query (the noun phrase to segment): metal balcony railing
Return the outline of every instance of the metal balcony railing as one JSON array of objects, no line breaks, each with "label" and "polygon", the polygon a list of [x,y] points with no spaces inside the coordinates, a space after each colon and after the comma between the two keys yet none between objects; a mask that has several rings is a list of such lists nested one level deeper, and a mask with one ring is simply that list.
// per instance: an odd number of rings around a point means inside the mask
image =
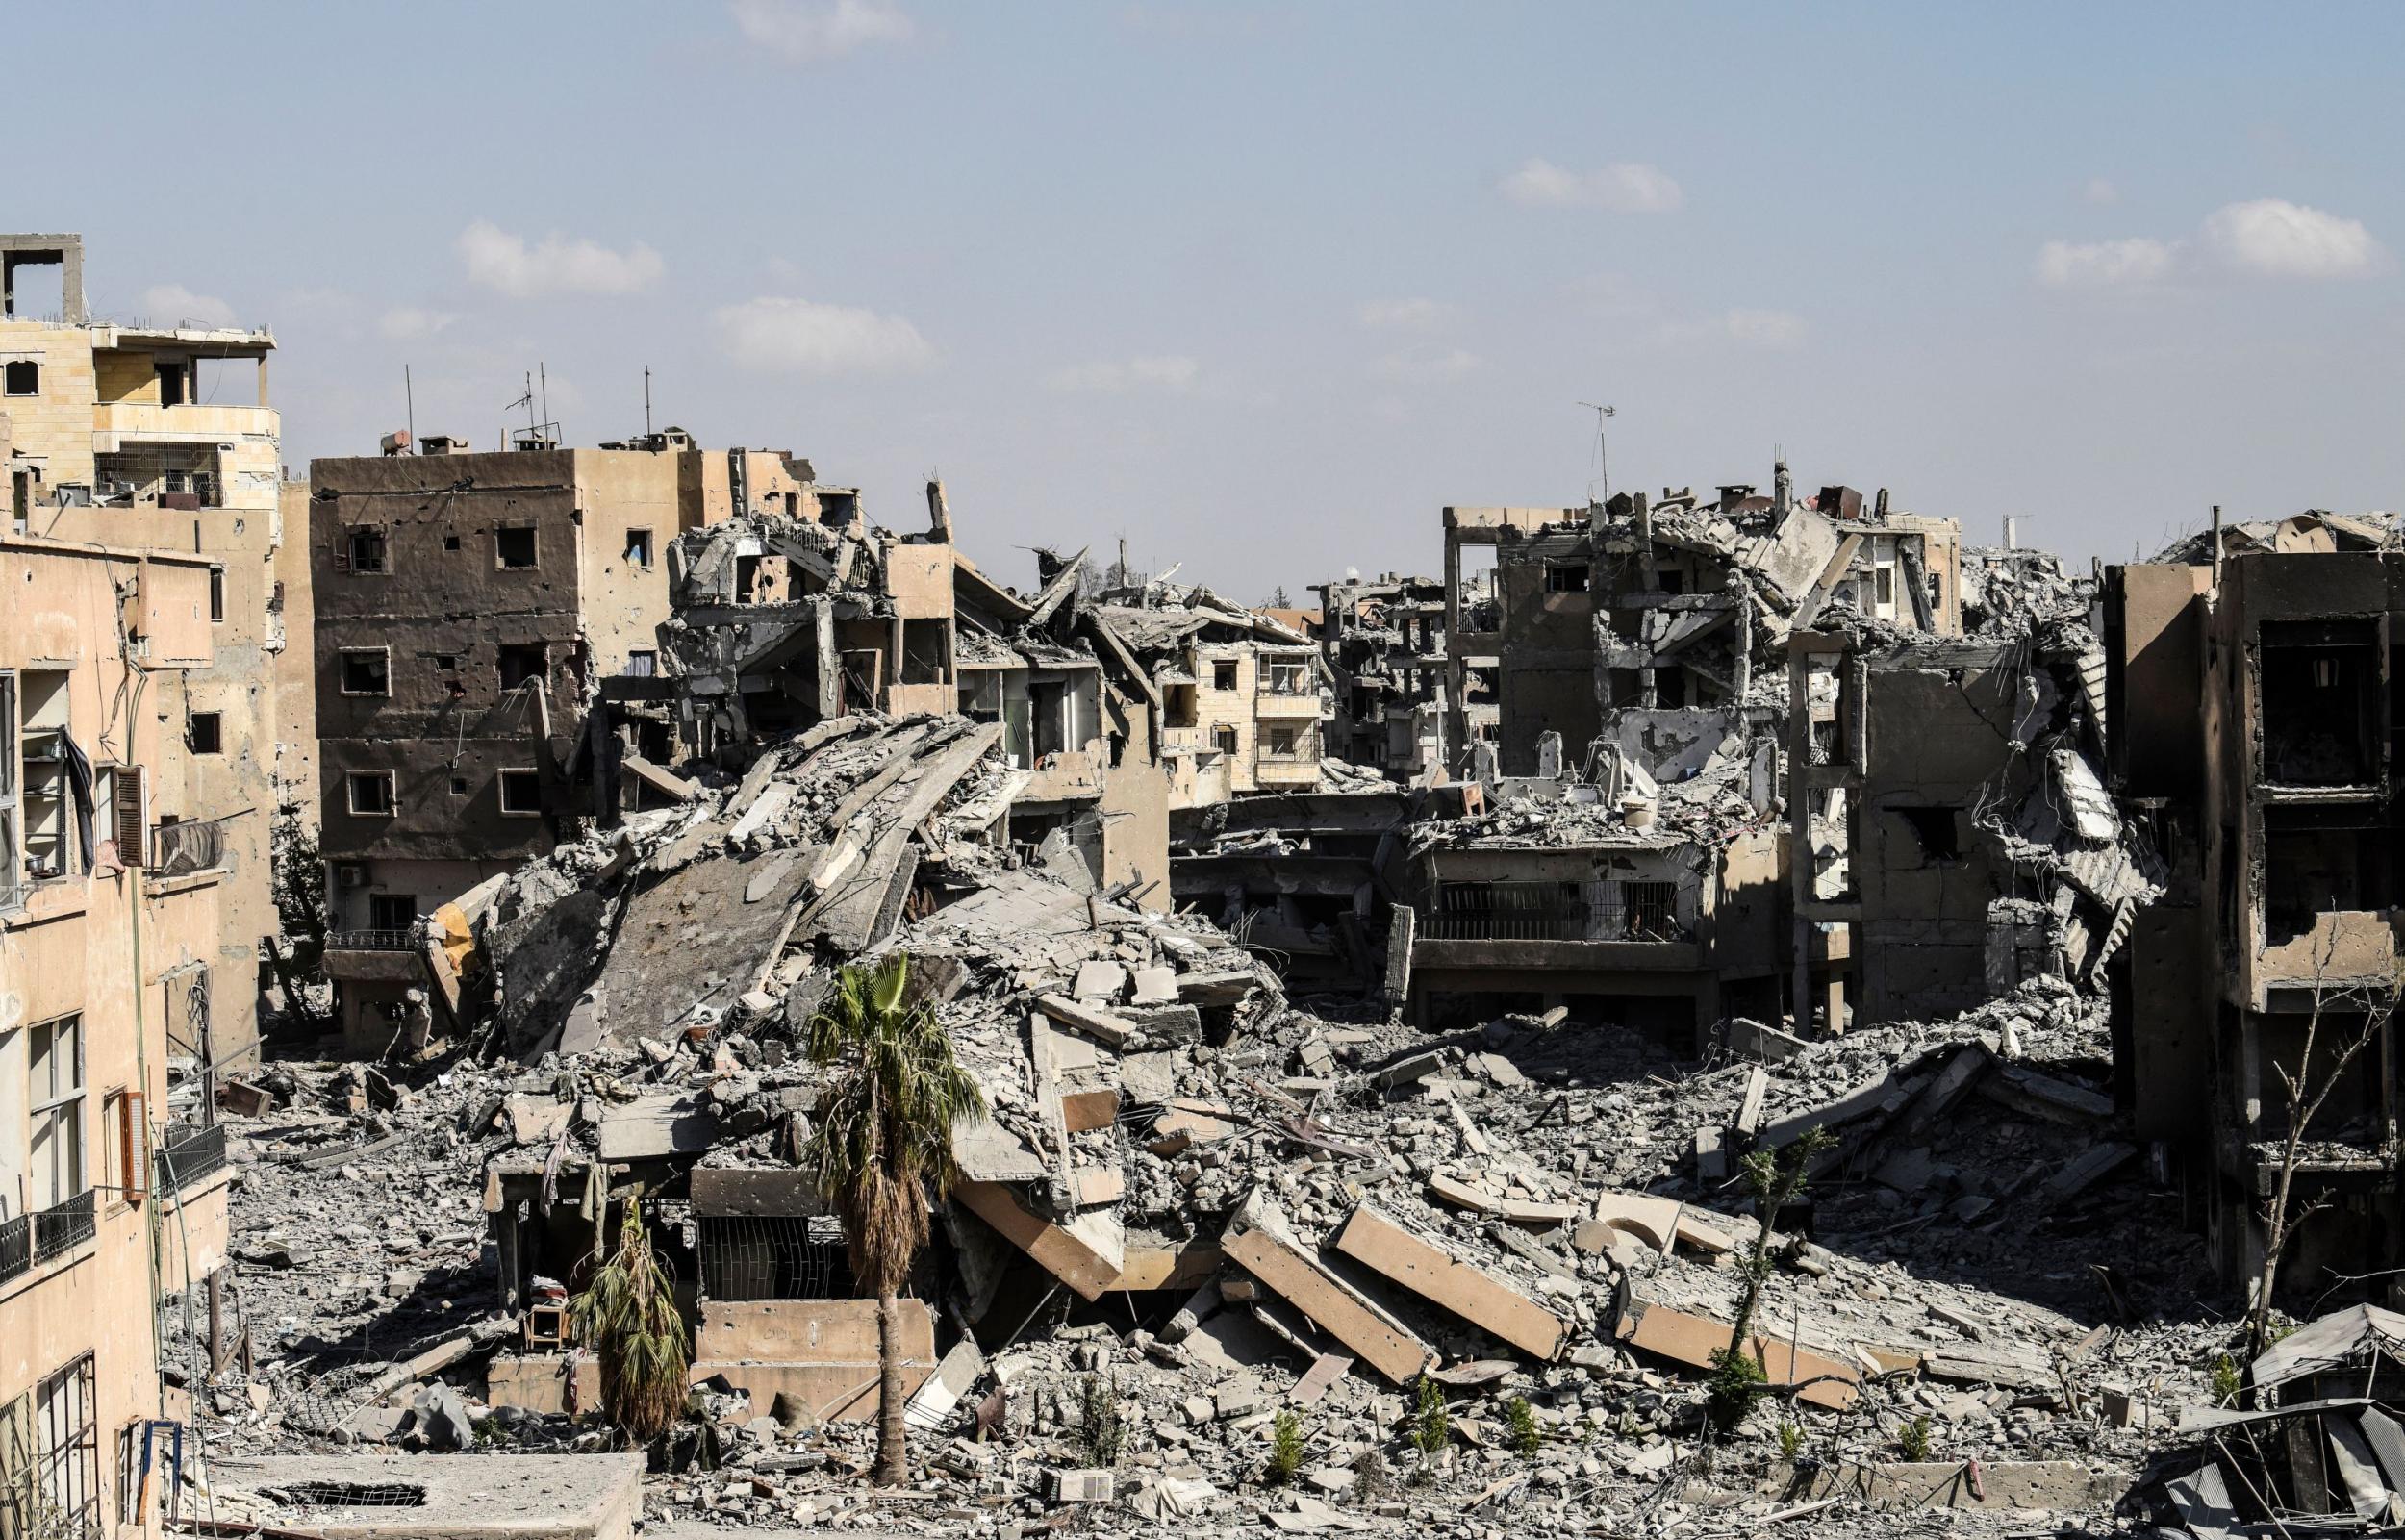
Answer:
[{"label": "metal balcony railing", "polygon": [[21,1215],[0,1224],[0,1284],[12,1280],[25,1273],[32,1266],[32,1215]]},{"label": "metal balcony railing", "polygon": [[160,1185],[167,1190],[181,1195],[227,1165],[227,1137],[223,1124],[171,1126],[157,1153]]},{"label": "metal balcony railing", "polygon": [[412,951],[417,949],[418,940],[416,931],[397,929],[358,929],[329,931],[323,943],[325,950]]},{"label": "metal balcony railing", "polygon": [[95,1234],[94,1194],[89,1189],[50,1208],[33,1213],[33,1261],[47,1261]]}]

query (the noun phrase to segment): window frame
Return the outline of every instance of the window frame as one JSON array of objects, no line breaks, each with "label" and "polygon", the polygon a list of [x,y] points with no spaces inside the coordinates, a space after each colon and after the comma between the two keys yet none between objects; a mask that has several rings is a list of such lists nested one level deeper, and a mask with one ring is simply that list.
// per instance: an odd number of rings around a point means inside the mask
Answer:
[{"label": "window frame", "polygon": [[[545,811],[542,804],[542,786],[539,767],[504,767],[496,770],[494,782],[498,813],[502,818],[524,819],[542,818]],[[512,777],[531,777],[536,806],[529,808],[512,807],[509,787],[513,784]]]},{"label": "window frame", "polygon": [[[82,1012],[78,1010],[27,1026],[27,1205],[30,1213],[58,1207],[89,1190],[89,1150],[85,1122],[87,1043]],[[62,1193],[54,1174],[45,1181],[42,1159],[37,1152],[45,1124],[53,1137],[48,1163],[54,1170],[59,1157],[58,1129],[66,1129],[71,1189]],[[59,1084],[59,1039],[62,1029],[70,1029],[70,1081],[63,1091]],[[46,1189],[51,1195],[47,1201],[35,1201],[35,1195]]]},{"label": "window frame", "polygon": [[[1239,664],[1234,659],[1215,659],[1210,661],[1213,672],[1212,687],[1217,692],[1225,693],[1237,691],[1241,688]],[[1227,682],[1221,683],[1223,673]]]},{"label": "window frame", "polygon": [[[392,694],[391,649],[389,645],[366,647],[338,647],[338,690],[341,695],[357,698],[391,698]],[[350,658],[370,656],[378,659],[383,667],[383,686],[382,690],[352,689],[349,682],[348,666]]]},{"label": "window frame", "polygon": [[[365,574],[379,575],[389,574],[391,568],[390,537],[387,525],[352,525],[345,529],[342,567],[353,575]],[[373,566],[362,562],[360,543],[363,537],[374,540],[376,552]]]},{"label": "window frame", "polygon": [[[190,712],[188,717],[187,744],[189,752],[195,755],[222,756],[223,751],[222,713],[217,711]],[[203,732],[203,723],[207,723],[207,731]]]},{"label": "window frame", "polygon": [[[423,917],[418,895],[377,892],[367,895],[369,928],[380,930],[413,930]],[[382,923],[391,915],[379,916],[377,910],[378,903],[389,903],[395,900],[406,901],[410,912],[406,924]]]},{"label": "window frame", "polygon": [[[654,567],[656,558],[656,544],[652,529],[647,527],[630,527],[625,531],[624,561],[626,565],[639,570],[649,571]],[[641,555],[638,559],[636,542],[640,536]]]},{"label": "window frame", "polygon": [[[360,818],[390,818],[397,816],[397,794],[396,771],[389,770],[349,770],[344,772],[345,808],[350,816]],[[385,788],[385,805],[381,808],[364,809],[359,805],[358,787],[372,781],[380,781]]]},{"label": "window frame", "polygon": [[659,677],[657,648],[629,648],[627,656],[626,677],[654,678]]},{"label": "window frame", "polygon": [[[40,392],[41,360],[35,358],[13,358],[0,361],[0,397],[20,399],[39,397]],[[33,372],[31,389],[19,390],[9,379],[17,369],[29,369]]]}]

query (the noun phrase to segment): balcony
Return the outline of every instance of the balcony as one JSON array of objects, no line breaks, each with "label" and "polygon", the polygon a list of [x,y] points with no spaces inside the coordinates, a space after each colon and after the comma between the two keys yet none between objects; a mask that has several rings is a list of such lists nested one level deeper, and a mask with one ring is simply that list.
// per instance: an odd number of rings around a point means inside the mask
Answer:
[{"label": "balcony", "polygon": [[328,931],[323,944],[325,950],[415,952],[418,947],[417,931],[405,929],[357,929]]},{"label": "balcony", "polygon": [[103,402],[94,408],[94,450],[98,453],[115,453],[128,442],[215,442],[254,435],[275,435],[278,430],[278,414],[269,407],[186,404],[171,406],[134,402]]},{"label": "balcony", "polygon": [[0,1284],[14,1279],[38,1264],[57,1257],[95,1234],[94,1194],[89,1189],[50,1208],[16,1217],[0,1224]]},{"label": "balcony", "polygon": [[224,1169],[227,1163],[227,1136],[223,1124],[171,1126],[156,1156],[160,1187],[178,1196],[191,1190],[208,1177]]}]

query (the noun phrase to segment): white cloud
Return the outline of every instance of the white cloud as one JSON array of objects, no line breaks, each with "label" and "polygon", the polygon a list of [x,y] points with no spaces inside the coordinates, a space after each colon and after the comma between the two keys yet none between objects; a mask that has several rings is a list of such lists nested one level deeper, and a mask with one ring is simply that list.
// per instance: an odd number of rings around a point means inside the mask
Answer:
[{"label": "white cloud", "polygon": [[1791,348],[1800,344],[1805,339],[1808,328],[1803,317],[1788,312],[1769,309],[1733,308],[1723,313],[1718,321],[1719,328],[1728,338],[1744,345],[1776,350]]},{"label": "white cloud", "polygon": [[2261,199],[2228,204],[2206,218],[2201,231],[2204,245],[2219,263],[2236,270],[2265,277],[2307,279],[2355,278],[2369,275],[2385,266],[2386,251],[2361,222],[2279,199]]},{"label": "white cloud", "polygon": [[2108,287],[2150,284],[2169,276],[2180,255],[2173,244],[2142,237],[2089,243],[2048,241],[2039,249],[2035,269],[2039,281],[2051,287]]},{"label": "white cloud", "polygon": [[1056,370],[1047,380],[1054,390],[1117,394],[1144,389],[1182,393],[1193,389],[1200,375],[1200,366],[1193,358],[1180,355],[1136,357],[1122,361],[1096,361]]},{"label": "white cloud", "polygon": [[2109,206],[2118,203],[2120,195],[2117,187],[2109,179],[2099,176],[2090,178],[2082,189],[2082,200],[2089,205],[2100,206]]},{"label": "white cloud", "polygon": [[901,371],[923,367],[935,359],[935,349],[908,319],[865,309],[786,297],[763,296],[714,311],[712,320],[721,353],[739,366],[765,371],[820,374]]},{"label": "white cloud", "polygon": [[142,314],[155,324],[173,325],[187,324],[212,329],[235,327],[238,323],[232,305],[217,297],[197,293],[181,285],[169,284],[150,287],[141,293],[139,303]]},{"label": "white cloud", "polygon": [[1358,322],[1366,328],[1391,330],[1430,330],[1450,320],[1455,313],[1453,307],[1426,296],[1363,302],[1358,312]]},{"label": "white cloud", "polygon": [[1574,171],[1534,157],[1501,182],[1501,191],[1508,200],[1526,207],[1589,207],[1619,214],[1653,214],[1672,212],[1684,203],[1680,184],[1658,168],[1639,163],[1613,163],[1589,171]]},{"label": "white cloud", "polygon": [[809,63],[838,58],[869,45],[906,43],[918,34],[915,21],[889,0],[732,0],[730,11],[740,32],[748,41],[773,52],[792,63]]},{"label": "white cloud", "polygon": [[1420,348],[1389,355],[1378,361],[1374,371],[1393,380],[1416,384],[1436,383],[1459,378],[1481,367],[1484,360],[1465,350],[1457,348],[1447,350]]},{"label": "white cloud", "polygon": [[470,281],[519,299],[551,293],[627,294],[648,287],[661,277],[666,267],[658,252],[640,242],[621,254],[590,240],[550,234],[532,246],[521,237],[502,230],[487,220],[477,220],[462,232],[457,244]]},{"label": "white cloud", "polygon": [[433,337],[459,319],[454,314],[415,307],[396,307],[385,311],[378,318],[377,329],[381,336],[391,341],[413,341]]}]

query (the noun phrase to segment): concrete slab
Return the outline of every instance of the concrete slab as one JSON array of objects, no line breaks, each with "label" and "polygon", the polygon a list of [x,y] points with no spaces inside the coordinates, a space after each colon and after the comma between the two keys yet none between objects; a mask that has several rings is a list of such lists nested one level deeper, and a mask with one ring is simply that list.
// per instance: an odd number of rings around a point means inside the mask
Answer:
[{"label": "concrete slab", "polygon": [[639,1453],[570,1455],[477,1454],[377,1456],[349,1452],[337,1456],[215,1457],[209,1468],[215,1514],[283,1532],[304,1532],[329,1540],[460,1540],[468,1535],[504,1540],[631,1540],[640,1508],[644,1457]]},{"label": "concrete slab", "polygon": [[1567,1330],[1565,1323],[1511,1285],[1461,1260],[1374,1209],[1362,1205],[1350,1216],[1334,1239],[1335,1250],[1389,1280],[1536,1358],[1550,1363],[1559,1354]]}]

